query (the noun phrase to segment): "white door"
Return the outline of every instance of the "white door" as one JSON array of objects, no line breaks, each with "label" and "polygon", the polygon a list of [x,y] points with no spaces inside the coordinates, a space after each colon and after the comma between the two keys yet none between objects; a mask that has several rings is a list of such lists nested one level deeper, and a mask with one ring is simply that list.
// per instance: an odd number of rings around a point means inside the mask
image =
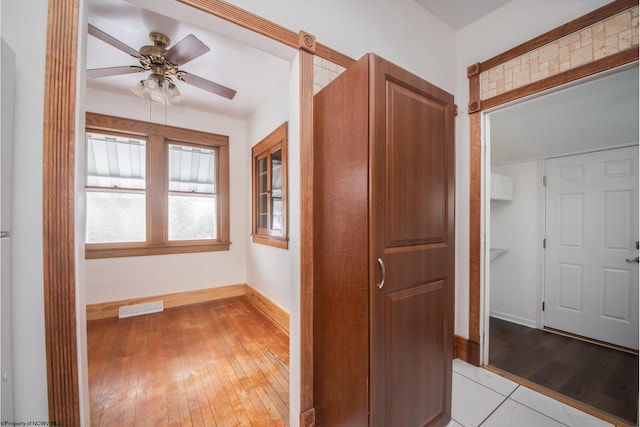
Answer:
[{"label": "white door", "polygon": [[638,146],[551,159],[546,161],[546,254],[544,326],[629,348],[638,349],[638,202]]}]

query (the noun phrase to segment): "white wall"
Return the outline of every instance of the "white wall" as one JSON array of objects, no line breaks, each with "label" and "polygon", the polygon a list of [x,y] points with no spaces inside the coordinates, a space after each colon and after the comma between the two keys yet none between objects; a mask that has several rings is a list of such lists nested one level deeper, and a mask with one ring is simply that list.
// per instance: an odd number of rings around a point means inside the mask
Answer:
[{"label": "white wall", "polygon": [[294,31],[304,30],[316,36],[318,42],[356,59],[370,52],[375,53],[420,76],[447,91],[455,94],[455,31],[439,20],[413,0],[336,0],[314,1],[284,0],[271,1],[257,0],[230,0],[229,2]]},{"label": "white wall", "polygon": [[[245,237],[248,241],[247,260],[247,280],[250,285],[289,313],[291,309],[291,265],[297,261],[291,257],[291,251],[252,242],[250,234]],[[289,121],[289,113],[290,85],[289,76],[284,76],[282,83],[266,101],[254,111],[249,120],[247,146],[245,150],[245,155],[250,158],[252,147],[263,139],[284,122]],[[251,181],[250,179],[246,190],[249,206],[251,206]],[[246,214],[247,222],[251,223],[251,208]],[[289,234],[299,232],[289,227]],[[289,162],[300,161],[295,158],[289,158]],[[289,171],[289,178],[295,178]],[[291,220],[291,212],[288,216]]]},{"label": "white wall", "polygon": [[514,181],[513,201],[491,201],[490,247],[505,249],[508,252],[490,264],[490,312],[492,316],[536,328],[537,303],[539,284],[540,225],[539,190],[541,179],[538,160],[493,167],[492,172],[511,177]]},{"label": "white wall", "polygon": [[149,100],[88,89],[85,105],[87,111],[137,119],[154,122],[229,136],[230,174],[230,236],[232,244],[229,251],[116,258],[86,260],[86,303],[89,304],[209,288],[233,284],[246,283],[246,255],[249,224],[242,219],[249,208],[246,192],[249,184],[250,168],[249,157],[246,152],[246,125],[244,121],[174,106],[167,108],[165,121],[165,107],[153,103],[150,108]]},{"label": "white wall", "polygon": [[45,349],[43,268],[42,174],[44,91],[44,81],[48,0],[31,0],[26,7],[23,0],[2,0],[1,27],[2,37],[16,54],[16,70],[13,168],[14,172],[13,188],[12,225],[12,309],[14,388],[14,420],[26,421],[48,420],[48,406]]},{"label": "white wall", "polygon": [[500,53],[516,46],[610,2],[606,0],[513,0],[501,8],[457,32],[457,62],[456,67],[457,83],[456,102],[459,107],[456,125],[456,316],[455,334],[465,337],[469,336],[468,324],[469,320],[469,195],[469,125],[467,105],[469,101],[468,82],[466,71],[467,66],[484,61]]}]

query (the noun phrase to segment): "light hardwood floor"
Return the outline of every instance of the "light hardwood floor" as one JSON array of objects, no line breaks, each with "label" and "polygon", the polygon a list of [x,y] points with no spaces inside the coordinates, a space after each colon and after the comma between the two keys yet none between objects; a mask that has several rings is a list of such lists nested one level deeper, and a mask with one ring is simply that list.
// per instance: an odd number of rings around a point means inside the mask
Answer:
[{"label": "light hardwood floor", "polygon": [[165,310],[164,312],[125,319],[103,319],[88,322],[89,382],[92,426],[191,426],[289,426],[289,339],[286,333],[244,297],[236,297],[227,299]]}]

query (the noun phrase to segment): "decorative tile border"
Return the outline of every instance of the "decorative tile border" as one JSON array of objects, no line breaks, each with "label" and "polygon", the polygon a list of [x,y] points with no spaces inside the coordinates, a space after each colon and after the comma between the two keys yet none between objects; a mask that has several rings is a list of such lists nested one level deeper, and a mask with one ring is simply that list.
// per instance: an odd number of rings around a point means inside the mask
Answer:
[{"label": "decorative tile border", "polygon": [[481,73],[480,78],[480,92],[482,101],[487,99],[580,66],[634,47],[638,47],[639,8],[636,6],[567,36],[536,49]]},{"label": "decorative tile border", "polygon": [[314,57],[314,94],[318,93],[318,92],[332,81],[345,70],[345,68],[316,55]]}]

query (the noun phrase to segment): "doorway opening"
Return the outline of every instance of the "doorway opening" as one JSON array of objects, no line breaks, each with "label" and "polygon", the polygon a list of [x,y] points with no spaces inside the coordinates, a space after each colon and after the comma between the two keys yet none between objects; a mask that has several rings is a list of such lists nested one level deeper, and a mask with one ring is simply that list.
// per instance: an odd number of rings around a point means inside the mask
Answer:
[{"label": "doorway opening", "polygon": [[[224,251],[82,260],[85,275],[83,287],[87,304],[93,305],[132,300],[149,296],[185,294],[187,299],[204,291],[230,287],[244,290],[245,283],[287,313],[296,302],[291,293],[299,252],[273,249],[251,242],[251,147],[284,121],[299,123],[297,107],[288,109],[299,100],[296,81],[299,77],[292,69],[297,63],[297,50],[176,2],[159,5],[143,1],[103,0],[99,2],[88,1],[88,22],[134,48],[149,44],[149,33],[159,30],[176,44],[192,33],[212,50],[184,64],[185,71],[237,90],[236,98],[229,100],[188,82],[174,81],[184,98],[183,104],[167,106],[133,97],[129,91],[141,78],[128,74],[89,80],[81,109],[88,111],[229,136],[230,250]],[[220,379],[209,371],[209,367],[226,363],[237,375],[253,373],[252,367],[261,364],[281,373],[276,379],[280,403],[268,404],[256,382],[230,381],[252,389],[233,389],[236,398],[228,394],[230,400],[257,411],[246,413],[251,421],[270,422],[271,418],[251,419],[252,415],[270,417],[277,412],[286,426],[290,417],[288,365],[290,351],[288,334],[276,327],[259,337],[278,336],[272,341],[261,343],[238,324],[238,319],[261,317],[257,324],[268,325],[269,321],[242,297],[201,304],[192,308],[172,308],[163,313],[127,319],[112,325],[110,335],[125,323],[133,328],[131,333],[125,331],[113,341],[123,344],[130,338],[140,345],[130,358],[155,348],[176,370],[164,370],[165,384],[159,375],[155,390],[149,384],[143,388],[148,400],[139,402],[150,413],[149,395],[173,384],[171,376],[181,376],[183,384],[202,378],[200,392],[206,393],[189,400],[188,411],[201,399],[214,400],[207,392],[217,393],[217,387],[206,388]],[[227,359],[228,353],[221,350],[202,368],[193,360],[171,352],[176,350],[167,343],[151,343],[161,337],[172,342],[193,338],[192,334],[206,338],[192,343],[216,342],[213,338],[223,338],[229,348],[240,343],[261,348],[260,354],[267,357],[259,360]],[[87,69],[132,65],[136,60],[90,34],[87,40]],[[208,319],[217,324],[218,333],[197,328]],[[100,326],[91,324],[88,330],[88,342],[99,336]],[[89,356],[89,383],[96,364],[102,362]],[[298,150],[299,141],[295,132],[289,142]],[[293,171],[299,170],[298,156],[293,156]],[[90,400],[92,415],[96,396],[92,389]],[[145,340],[133,333],[144,331],[149,328]],[[157,317],[170,319],[153,326]],[[186,343],[178,347],[187,352],[191,345]],[[179,320],[170,320],[178,312],[183,313]],[[175,335],[152,334],[157,330]],[[289,215],[299,215],[299,209],[294,209]],[[296,242],[300,237],[295,234],[289,237]],[[235,424],[227,419],[220,424]],[[190,393],[198,388],[185,387]],[[206,310],[198,315],[196,308]],[[110,351],[119,353],[115,345]],[[259,381],[268,382],[263,375]]]},{"label": "doorway opening", "polygon": [[[637,351],[638,269],[635,263],[638,219],[637,171],[638,119],[638,65],[634,64],[485,114],[485,140],[487,148],[485,163],[485,226],[486,246],[484,270],[485,294],[485,342],[483,360],[488,366],[516,376],[534,387],[550,390],[587,409],[591,407],[629,423],[637,423],[638,365]],[[595,192],[596,185],[591,177],[583,191],[575,186],[587,173],[586,163],[602,156],[607,158],[590,167],[598,180],[615,181],[619,179],[607,176],[607,168],[624,164],[618,175],[630,175],[631,187],[605,189],[588,197],[599,203],[613,202],[613,195],[625,200],[625,206],[586,205],[586,190]],[[553,310],[574,318],[587,308],[593,312],[587,317],[597,321],[585,329],[554,323]],[[557,260],[559,251],[575,251],[584,247],[595,248],[587,266],[579,264],[576,258]],[[614,347],[628,347],[631,351],[623,351],[550,332],[552,328],[601,341],[613,341]],[[614,340],[611,326],[630,326],[622,333],[628,341]],[[608,227],[593,224],[608,217],[612,221]],[[557,182],[571,182],[572,188],[558,189]],[[613,245],[613,234],[623,239]],[[599,317],[604,332],[597,333]],[[588,291],[588,279],[592,279],[592,290]],[[588,216],[595,212],[601,214],[595,219]]]}]

